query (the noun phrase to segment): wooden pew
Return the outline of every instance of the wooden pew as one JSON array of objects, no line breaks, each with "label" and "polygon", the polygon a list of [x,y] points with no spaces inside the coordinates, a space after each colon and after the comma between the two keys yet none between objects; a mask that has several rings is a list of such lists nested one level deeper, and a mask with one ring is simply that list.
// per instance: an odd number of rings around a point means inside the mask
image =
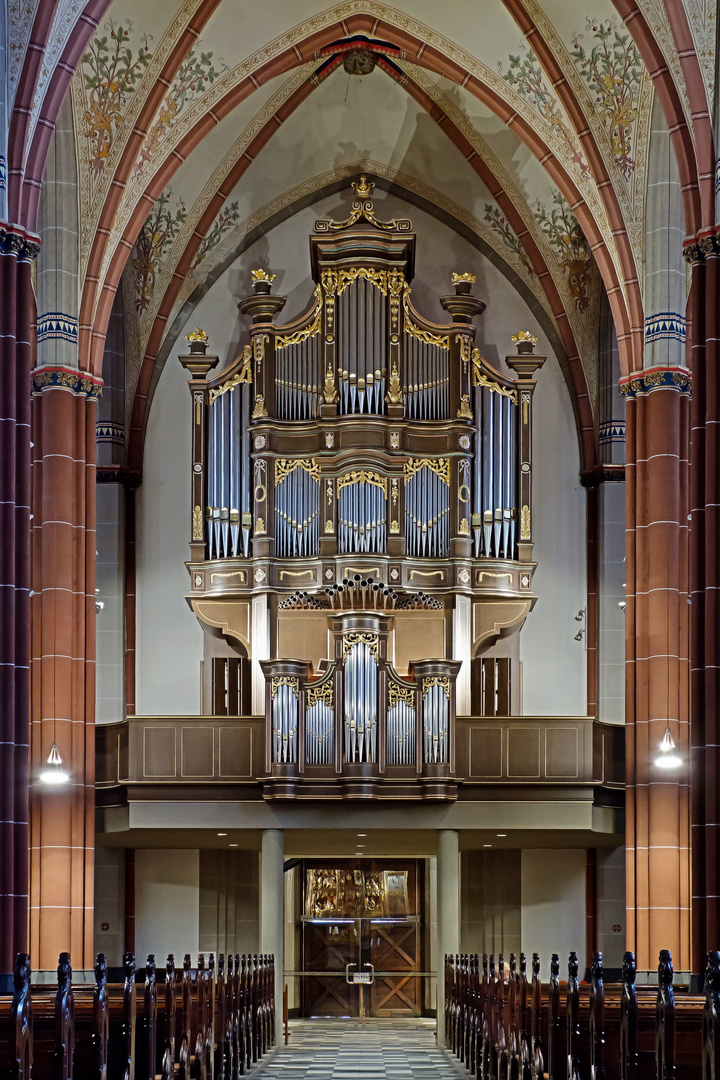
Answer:
[{"label": "wooden pew", "polygon": [[107,981],[107,961],[100,953],[95,964],[95,985],[73,985],[70,958],[65,952],[60,956],[57,987],[31,985],[30,959],[21,953],[15,963],[13,995],[0,995],[0,1080],[167,1080],[236,1080],[274,1044],[274,958],[265,956],[219,957],[216,970],[214,954],[199,957],[197,970],[192,969],[190,955],[185,956],[180,987],[172,955],[166,960],[164,988],[159,990],[154,954],[147,957],[143,986],[137,984],[134,954],[126,953],[123,959],[124,983],[110,986]]},{"label": "wooden pew", "polygon": [[707,963],[705,977],[705,1004],[703,1016],[703,1080],[720,1080],[720,952],[710,950],[707,954]]},{"label": "wooden pew", "polygon": [[13,972],[13,995],[0,995],[0,1013],[4,1021],[0,1027],[0,1077],[6,1077],[10,1080],[30,1080],[33,1058],[33,1042],[31,978],[30,956],[26,953],[19,953],[16,959]]}]

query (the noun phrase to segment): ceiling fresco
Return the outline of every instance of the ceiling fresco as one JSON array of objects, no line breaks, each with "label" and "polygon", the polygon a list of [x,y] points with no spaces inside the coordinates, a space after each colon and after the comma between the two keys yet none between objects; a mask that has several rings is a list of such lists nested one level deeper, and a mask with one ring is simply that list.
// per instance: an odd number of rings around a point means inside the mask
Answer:
[{"label": "ceiling fresco", "polygon": [[[257,230],[366,170],[401,197],[433,206],[473,235],[538,304],[554,327],[571,372],[570,390],[586,410],[583,425],[596,426],[598,313],[603,284],[612,309],[624,371],[641,364],[644,325],[645,209],[654,83],[660,81],[689,148],[714,102],[716,6],[712,0],[589,0],[585,6],[565,0],[486,0],[472,9],[462,0],[346,1],[325,6],[317,0],[267,0],[261,5],[215,0],[113,0],[57,0],[50,6],[8,0],[12,28],[8,58],[10,93],[22,94],[22,72],[35,48],[44,18],[46,48],[29,111],[28,130],[38,125],[57,63],[82,12],[97,13],[71,78],[79,200],[80,366],[100,372],[107,324],[117,288],[125,299],[128,416],[136,415],[134,393],[145,402],[168,347],[200,295]],[[361,42],[372,58],[362,78],[347,73],[344,57]],[[683,175],[686,208],[698,199]]]}]

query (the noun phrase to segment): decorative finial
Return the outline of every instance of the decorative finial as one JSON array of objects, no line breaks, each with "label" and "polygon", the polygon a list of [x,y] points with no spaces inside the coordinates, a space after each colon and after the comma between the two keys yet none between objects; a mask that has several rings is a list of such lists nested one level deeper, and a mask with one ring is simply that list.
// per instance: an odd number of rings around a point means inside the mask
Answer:
[{"label": "decorative finial", "polygon": [[197,328],[189,334],[185,336],[185,340],[189,342],[208,342],[208,337],[207,332],[199,328]]},{"label": "decorative finial", "polygon": [[359,199],[368,199],[372,197],[373,190],[375,185],[374,182],[368,182],[366,175],[361,175],[360,181],[351,183],[356,195]]},{"label": "decorative finial", "polygon": [[529,342],[534,344],[538,341],[537,336],[533,335],[530,331],[523,330],[512,336],[512,342],[516,344],[523,342]]},{"label": "decorative finial", "polygon": [[266,271],[262,269],[251,270],[251,276],[254,284],[259,283],[263,283],[272,284],[276,278],[276,274],[270,274]]},{"label": "decorative finial", "polygon": [[453,273],[451,279],[451,284],[454,286],[460,283],[476,284],[476,275],[469,273],[457,274],[459,273]]}]

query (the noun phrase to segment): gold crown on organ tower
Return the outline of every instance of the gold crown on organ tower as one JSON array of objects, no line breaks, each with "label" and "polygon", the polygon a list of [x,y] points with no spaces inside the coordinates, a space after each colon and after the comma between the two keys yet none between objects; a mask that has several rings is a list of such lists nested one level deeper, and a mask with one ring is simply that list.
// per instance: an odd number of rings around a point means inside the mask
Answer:
[{"label": "gold crown on organ tower", "polygon": [[[217,359],[207,355],[205,341],[181,360],[189,372],[193,411],[191,605],[205,627],[227,626],[226,637],[251,656],[252,596],[265,596],[274,658],[266,661],[269,770],[276,773],[276,797],[295,789],[277,777],[364,765],[380,774],[391,765],[433,770],[433,783],[448,784],[452,775],[452,716],[457,670],[448,628],[460,596],[475,604],[474,623],[479,639],[504,607],[509,624],[521,625],[532,605],[531,410],[535,371],[543,362],[524,335],[518,336],[518,357],[507,358],[518,377],[509,379],[488,365],[474,344],[476,320],[486,305],[472,293],[473,273],[452,274],[452,292],[439,298],[449,320],[440,324],[423,317],[411,301],[416,238],[408,218],[380,219],[371,200],[374,185],[364,175],[352,185],[356,199],[346,220],[320,219],[309,241],[314,292],[302,316],[280,324],[285,298],[272,292],[275,273],[252,271],[252,292],[238,303],[249,322],[249,341],[238,358],[217,376],[209,377]],[[328,619],[336,654],[319,665],[327,650]],[[342,607],[332,591],[344,589]]]}]

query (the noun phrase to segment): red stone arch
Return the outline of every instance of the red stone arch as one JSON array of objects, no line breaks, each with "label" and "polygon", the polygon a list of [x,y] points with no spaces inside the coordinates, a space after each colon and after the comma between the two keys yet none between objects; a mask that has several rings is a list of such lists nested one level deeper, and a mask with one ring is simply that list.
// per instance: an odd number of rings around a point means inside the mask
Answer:
[{"label": "red stone arch", "polygon": [[[365,15],[357,15],[325,28],[280,53],[234,87],[201,118],[168,156],[137,203],[116,250],[112,255],[105,281],[99,282],[99,269],[106,253],[107,238],[122,190],[152,114],[145,108],[135,127],[113,182],[115,193],[107,202],[90,259],[80,313],[81,365],[94,372],[101,370],[105,332],[115,292],[132,244],[155,200],[187,156],[210,130],[256,87],[312,59],[317,51],[343,34],[362,32],[378,34],[398,45],[412,61],[468,89],[503,121],[540,160],[551,179],[560,189],[572,208],[587,238],[603,277],[615,321],[623,371],[629,372],[642,354],[642,309],[634,265],[627,265],[628,302],[601,234],[579,191],[563,166],[531,125],[514,111],[503,98],[438,50],[390,24]],[[605,198],[609,184],[601,188],[601,197]],[[627,264],[627,250],[621,246],[624,260]],[[618,234],[625,234],[624,226],[618,226]]]}]

